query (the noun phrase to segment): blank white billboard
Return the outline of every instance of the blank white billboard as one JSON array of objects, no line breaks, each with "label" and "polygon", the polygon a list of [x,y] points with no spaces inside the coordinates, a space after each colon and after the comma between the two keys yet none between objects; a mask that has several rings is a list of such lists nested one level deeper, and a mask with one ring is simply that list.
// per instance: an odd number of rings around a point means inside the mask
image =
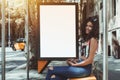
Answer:
[{"label": "blank white billboard", "polygon": [[72,5],[64,4],[47,4],[45,5],[39,5],[39,26],[40,26],[39,30],[40,36],[39,34],[40,40],[40,44],[39,42],[40,48],[40,56],[39,56],[42,60],[42,58],[47,59],[53,59],[57,58],[55,59],[62,58],[76,58],[77,56],[77,52],[78,48],[77,43],[77,21],[76,8],[76,4],[70,4]]}]

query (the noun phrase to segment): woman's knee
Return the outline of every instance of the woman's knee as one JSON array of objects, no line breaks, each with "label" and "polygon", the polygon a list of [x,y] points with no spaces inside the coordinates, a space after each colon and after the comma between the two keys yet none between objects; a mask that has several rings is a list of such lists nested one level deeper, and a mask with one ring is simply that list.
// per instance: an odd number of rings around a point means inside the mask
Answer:
[{"label": "woman's knee", "polygon": [[56,76],[54,75],[52,75],[51,78],[56,78]]},{"label": "woman's knee", "polygon": [[53,67],[49,67],[48,70],[48,74],[52,75],[54,72],[53,70],[55,69]]},{"label": "woman's knee", "polygon": [[50,70],[53,70],[54,69],[52,65],[51,67],[47,68]]}]

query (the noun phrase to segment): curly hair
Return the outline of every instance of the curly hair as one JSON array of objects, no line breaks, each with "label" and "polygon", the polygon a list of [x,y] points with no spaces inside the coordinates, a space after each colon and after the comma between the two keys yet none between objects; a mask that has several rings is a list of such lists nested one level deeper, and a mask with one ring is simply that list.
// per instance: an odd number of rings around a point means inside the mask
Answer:
[{"label": "curly hair", "polygon": [[[99,37],[99,22],[97,14],[96,16],[90,17],[86,20],[84,20],[86,21],[82,23],[81,28],[81,35],[84,41],[86,41],[93,37],[93,38],[98,39]],[[93,28],[89,34],[86,34],[86,25],[89,21],[90,22],[93,24]]]}]

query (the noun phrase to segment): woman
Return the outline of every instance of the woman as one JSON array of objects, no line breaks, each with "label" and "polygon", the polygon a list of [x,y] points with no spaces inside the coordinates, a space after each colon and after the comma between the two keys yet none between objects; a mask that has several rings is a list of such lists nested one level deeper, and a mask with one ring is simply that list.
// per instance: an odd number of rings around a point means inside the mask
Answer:
[{"label": "woman", "polygon": [[82,48],[82,52],[83,53],[82,56],[81,55],[80,60],[76,59],[68,59],[67,62],[69,66],[60,66],[50,67],[48,70],[47,77],[46,75],[46,80],[67,80],[68,78],[77,77],[85,77],[90,75],[91,74],[92,64],[94,57],[98,47],[99,26],[99,22],[97,16],[92,17],[88,18],[84,24],[83,24],[81,28],[82,32],[81,30],[82,33],[82,37],[84,41],[84,43],[83,43],[85,47],[82,47],[87,49],[84,50],[84,53]]}]

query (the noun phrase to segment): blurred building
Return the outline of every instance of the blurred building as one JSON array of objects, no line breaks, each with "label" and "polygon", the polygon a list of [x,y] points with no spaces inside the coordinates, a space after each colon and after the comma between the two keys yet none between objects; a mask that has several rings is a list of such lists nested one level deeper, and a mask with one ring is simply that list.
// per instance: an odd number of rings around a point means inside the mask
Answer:
[{"label": "blurred building", "polygon": [[[109,51],[108,51],[111,56],[113,55],[113,51],[112,48],[113,50],[112,41],[112,37],[115,37],[116,39],[119,43],[120,45],[120,34],[119,36],[120,32],[120,28],[119,24],[120,26],[119,20],[120,22],[120,14],[119,16],[120,12],[120,8],[119,4],[120,6],[120,1],[118,0],[108,0],[107,5],[107,17],[106,15],[107,19],[108,35],[109,36],[108,39]],[[99,43],[100,43],[99,49],[99,53],[102,53],[102,44],[103,38],[102,40],[103,36],[103,17],[104,19],[103,14],[103,4],[102,0],[80,0],[80,5],[81,3],[80,7],[81,13],[80,18],[81,16],[81,22],[85,20],[87,18],[91,16],[98,15],[99,17],[100,34],[100,39]]]}]

